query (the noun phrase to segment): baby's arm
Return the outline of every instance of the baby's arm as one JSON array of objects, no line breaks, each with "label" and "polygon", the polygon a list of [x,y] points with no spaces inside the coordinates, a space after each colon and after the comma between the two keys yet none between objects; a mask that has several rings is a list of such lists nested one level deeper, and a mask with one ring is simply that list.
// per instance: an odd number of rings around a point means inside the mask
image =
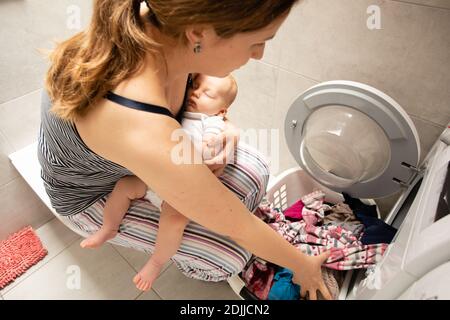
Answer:
[{"label": "baby's arm", "polygon": [[210,160],[222,151],[222,145],[215,145],[209,146],[208,143],[211,139],[217,137],[224,131],[225,127],[225,123],[223,119],[218,116],[213,116],[215,117],[210,117],[204,120],[204,128],[202,138],[202,150],[203,160]]}]

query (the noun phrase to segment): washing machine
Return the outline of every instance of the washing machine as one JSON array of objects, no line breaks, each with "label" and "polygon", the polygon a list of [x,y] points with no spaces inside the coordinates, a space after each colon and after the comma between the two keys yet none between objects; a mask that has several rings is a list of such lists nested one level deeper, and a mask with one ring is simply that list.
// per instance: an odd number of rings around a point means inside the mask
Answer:
[{"label": "washing machine", "polygon": [[285,137],[289,150],[303,171],[304,181],[310,179],[318,186],[339,194],[346,193],[355,198],[370,199],[382,198],[401,191],[401,196],[384,221],[398,229],[381,262],[366,271],[348,272],[341,293],[340,299],[368,299],[427,298],[450,299],[450,279],[448,275],[450,256],[450,125],[442,134],[422,163],[420,163],[420,144],[416,128],[407,114],[395,100],[377,89],[361,83],[346,81],[332,81],[319,84],[307,90],[295,99],[287,114],[285,122]]}]

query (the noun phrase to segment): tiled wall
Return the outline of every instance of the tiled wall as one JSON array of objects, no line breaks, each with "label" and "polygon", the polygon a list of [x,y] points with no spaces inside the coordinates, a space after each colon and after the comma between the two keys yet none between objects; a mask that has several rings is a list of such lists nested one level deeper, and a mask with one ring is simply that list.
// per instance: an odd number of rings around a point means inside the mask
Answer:
[{"label": "tiled wall", "polygon": [[[263,61],[254,61],[235,73],[239,87],[239,96],[230,113],[231,119],[242,128],[280,128],[280,146],[281,154],[279,170],[273,167],[274,174],[297,165],[287,149],[283,138],[284,118],[293,99],[312,85],[329,80],[350,80],[362,82],[382,90],[399,102],[408,113],[417,127],[422,144],[423,154],[427,152],[450,120],[450,0],[414,0],[408,1],[376,0],[303,0],[292,12],[273,41],[268,43]],[[376,4],[381,10],[381,30],[370,30],[367,26],[367,8]],[[395,196],[379,201],[383,211],[387,212]]]}]

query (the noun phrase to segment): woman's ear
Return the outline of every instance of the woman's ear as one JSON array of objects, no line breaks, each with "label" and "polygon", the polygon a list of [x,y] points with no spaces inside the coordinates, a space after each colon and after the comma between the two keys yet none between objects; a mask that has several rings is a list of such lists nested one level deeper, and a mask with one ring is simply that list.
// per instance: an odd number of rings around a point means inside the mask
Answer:
[{"label": "woman's ear", "polygon": [[187,40],[188,40],[189,45],[193,47],[198,43],[202,43],[205,37],[205,27],[200,25],[191,25],[193,26],[188,26],[185,31],[185,35]]}]

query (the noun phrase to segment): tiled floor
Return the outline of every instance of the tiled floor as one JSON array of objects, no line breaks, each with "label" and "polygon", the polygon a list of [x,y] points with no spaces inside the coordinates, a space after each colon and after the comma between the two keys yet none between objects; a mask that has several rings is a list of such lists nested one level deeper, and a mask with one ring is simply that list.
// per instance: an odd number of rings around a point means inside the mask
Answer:
[{"label": "tiled floor", "polygon": [[0,291],[0,295],[6,300],[21,299],[119,299],[159,300],[172,299],[218,299],[235,300],[239,299],[226,282],[218,283],[210,283],[189,279],[182,275],[172,263],[168,263],[150,291],[143,293],[135,288],[132,278],[148,258],[147,254],[126,248],[107,244],[96,250],[81,249],[79,245],[81,238],[71,231],[55,218],[37,230],[38,235],[49,253],[45,258],[8,286]]}]

